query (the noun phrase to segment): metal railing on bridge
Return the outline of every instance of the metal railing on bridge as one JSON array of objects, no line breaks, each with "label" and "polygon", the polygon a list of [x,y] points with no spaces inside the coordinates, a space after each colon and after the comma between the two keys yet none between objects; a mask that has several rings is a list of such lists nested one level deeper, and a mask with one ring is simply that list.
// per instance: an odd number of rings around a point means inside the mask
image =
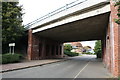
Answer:
[{"label": "metal railing on bridge", "polygon": [[79,1],[81,0],[77,0],[75,1],[70,3],[65,5],[65,6],[62,7],[58,9],[47,14],[29,23],[25,25],[25,28],[28,29],[33,25],[48,18],[55,15],[56,14],[57,14],[68,9],[80,4],[86,2],[88,0]]}]

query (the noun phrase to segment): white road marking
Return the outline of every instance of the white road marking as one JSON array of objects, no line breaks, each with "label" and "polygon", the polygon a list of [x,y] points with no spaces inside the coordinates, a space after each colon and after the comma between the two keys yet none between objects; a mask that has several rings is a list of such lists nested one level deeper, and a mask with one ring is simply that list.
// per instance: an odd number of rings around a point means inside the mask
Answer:
[{"label": "white road marking", "polygon": [[78,74],[75,76],[73,80],[75,80],[85,68],[88,66],[89,62],[81,69],[83,70],[80,70]]}]

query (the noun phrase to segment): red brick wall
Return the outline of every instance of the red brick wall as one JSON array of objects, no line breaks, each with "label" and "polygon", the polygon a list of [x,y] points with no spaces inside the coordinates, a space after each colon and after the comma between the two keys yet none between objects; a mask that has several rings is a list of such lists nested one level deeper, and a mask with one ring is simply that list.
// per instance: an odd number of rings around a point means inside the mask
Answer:
[{"label": "red brick wall", "polygon": [[[114,7],[114,1],[112,0],[110,2],[111,13],[110,16],[110,20],[109,24],[110,24],[107,31],[106,41],[106,50],[104,54],[104,61],[106,65],[109,70],[113,75],[114,76],[120,76],[120,29],[119,25],[115,23],[114,19],[115,19],[119,18],[117,16],[117,7]],[[109,36],[109,40],[107,37],[107,36]]]},{"label": "red brick wall", "polygon": [[110,30],[110,26],[108,25],[105,36],[102,41],[103,47],[103,61],[105,65],[108,69],[111,73],[111,44],[110,40],[111,42]]},{"label": "red brick wall", "polygon": [[118,72],[119,77],[120,75],[120,24],[118,27],[118,62],[119,60],[118,65],[119,74]]},{"label": "red brick wall", "polygon": [[38,35],[36,34],[32,34],[32,30],[29,30],[28,41],[28,59],[31,60],[35,60],[49,58],[59,58],[63,57],[62,50],[61,45],[62,47],[62,43],[48,39],[44,38],[42,38]]},{"label": "red brick wall", "polygon": [[117,19],[118,18],[117,13],[117,7],[114,7],[114,1],[111,1],[111,18],[113,23],[114,31],[114,46],[113,44],[114,48],[114,63],[115,61],[113,75],[116,76],[120,76],[120,72],[119,65],[120,67],[119,60],[119,55],[120,57],[119,51],[120,48],[119,43],[120,45],[119,37],[120,33],[119,30],[120,32],[119,28],[120,30],[118,23],[117,25],[114,21],[114,19]]},{"label": "red brick wall", "polygon": [[32,39],[33,37],[33,41],[32,46],[33,44],[32,51],[33,51],[32,54],[32,60],[36,60],[39,59],[39,39],[37,35],[33,35]]},{"label": "red brick wall", "polygon": [[[103,45],[104,49],[103,47],[104,52],[102,53],[104,53],[103,58],[103,60],[105,64],[108,69],[112,74],[112,75],[117,77],[120,76],[120,25],[116,24],[114,20],[115,19],[117,19],[118,18],[117,13],[117,7],[114,7],[114,1],[112,0],[110,2],[111,14],[110,15],[109,26],[108,26],[106,38],[103,39],[103,43],[104,47]],[[109,39],[108,37],[109,35]]]},{"label": "red brick wall", "polygon": [[28,59],[31,60],[32,59],[31,55],[32,57],[32,31],[31,28],[28,32],[28,52],[27,50],[28,55]]}]

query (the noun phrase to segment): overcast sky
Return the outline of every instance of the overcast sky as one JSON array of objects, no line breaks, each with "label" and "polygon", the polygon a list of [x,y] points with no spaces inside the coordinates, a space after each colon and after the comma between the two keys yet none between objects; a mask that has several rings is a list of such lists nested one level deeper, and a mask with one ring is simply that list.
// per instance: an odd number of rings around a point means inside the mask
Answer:
[{"label": "overcast sky", "polygon": [[[53,11],[65,5],[74,1],[76,0],[19,0],[20,5],[23,5],[23,10],[24,8],[23,12],[25,13],[23,17],[23,24],[26,24],[32,21],[45,15],[48,14],[48,13]],[[87,41],[89,42],[84,41],[86,42],[81,42],[83,46],[91,46],[93,49],[95,45],[95,41]],[[80,0],[82,1],[84,0]]]},{"label": "overcast sky", "polygon": [[80,43],[84,46],[91,46],[92,48],[93,49],[94,49],[95,43],[97,41],[84,41]]},{"label": "overcast sky", "polygon": [[[76,0],[19,0],[20,5],[23,5],[23,10],[24,8],[23,12],[25,13],[23,17],[23,24],[26,24],[36,19],[49,13],[50,12],[51,12],[69,3],[74,1]],[[82,1],[84,0],[80,0]]]}]

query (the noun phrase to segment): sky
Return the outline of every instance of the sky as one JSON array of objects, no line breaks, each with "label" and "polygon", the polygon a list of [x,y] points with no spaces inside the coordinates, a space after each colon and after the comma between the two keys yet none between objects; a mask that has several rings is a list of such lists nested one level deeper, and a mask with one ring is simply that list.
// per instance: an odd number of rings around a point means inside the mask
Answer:
[{"label": "sky", "polygon": [[[74,1],[76,0],[19,0],[19,4],[22,5],[23,5],[23,10],[24,8],[23,12],[25,13],[23,17],[23,24],[26,24],[32,21],[45,15],[49,13],[50,12],[51,12],[65,5]],[[80,0],[82,1],[84,0]]]},{"label": "sky", "polygon": [[95,43],[97,41],[84,41],[80,43],[84,46],[91,46],[92,48],[93,49],[94,49]]},{"label": "sky", "polygon": [[[25,13],[23,16],[23,23],[24,25],[32,21],[36,20],[36,19],[41,17],[59,8],[66,5],[67,4],[71,3],[72,2],[76,0],[19,0],[19,5],[22,5],[23,7],[23,13]],[[91,46],[93,49],[95,45],[95,41],[83,41],[85,42],[81,42],[83,46]],[[80,0],[82,1],[84,0]]]}]

